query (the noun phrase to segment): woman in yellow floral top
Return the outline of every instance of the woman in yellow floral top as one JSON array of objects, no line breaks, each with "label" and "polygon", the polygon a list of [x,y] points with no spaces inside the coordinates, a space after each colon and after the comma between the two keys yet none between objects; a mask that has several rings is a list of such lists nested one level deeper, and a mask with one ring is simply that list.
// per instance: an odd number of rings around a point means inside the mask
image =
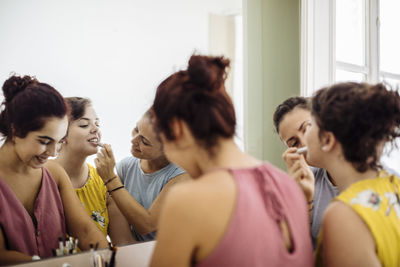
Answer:
[{"label": "woman in yellow floral top", "polygon": [[111,239],[114,244],[126,244],[134,241],[130,231],[129,225],[120,211],[117,206],[107,194],[107,189],[94,167],[86,163],[86,157],[97,153],[101,137],[99,129],[99,119],[89,99],[77,97],[66,98],[71,110],[70,119],[70,124],[68,130],[68,135],[59,152],[59,155],[56,160],[66,171],[78,196],[87,212],[99,228],[105,235],[109,234]]},{"label": "woman in yellow floral top", "polygon": [[380,165],[380,159],[385,143],[394,141],[400,134],[399,130],[400,122],[400,97],[397,91],[388,90],[383,84],[372,85],[361,83],[341,83],[319,90],[312,98],[312,125],[307,129],[306,138],[308,148],[307,161],[317,166],[321,166],[329,172],[337,184],[340,194],[331,203],[325,212],[317,247],[316,258],[317,266],[400,266],[400,179],[396,176],[387,174]]}]

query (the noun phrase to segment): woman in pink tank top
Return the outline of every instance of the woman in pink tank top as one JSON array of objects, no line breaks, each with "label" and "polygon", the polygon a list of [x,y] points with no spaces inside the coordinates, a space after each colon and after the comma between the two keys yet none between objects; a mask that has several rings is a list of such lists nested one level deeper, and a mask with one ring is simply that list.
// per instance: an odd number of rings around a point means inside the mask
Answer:
[{"label": "woman in pink tank top", "polygon": [[32,260],[33,256],[48,257],[52,256],[52,249],[58,248],[58,237],[65,237],[66,232],[71,236],[79,238],[80,248],[84,250],[90,247],[89,243],[99,242],[99,247],[107,247],[107,241],[86,213],[75,194],[68,177],[59,165],[53,163],[43,167],[49,156],[55,156],[56,151],[67,133],[68,121],[68,108],[62,96],[54,88],[31,77],[27,76],[22,77],[12,76],[3,84],[4,108],[0,113],[0,132],[6,141],[0,148],[0,265],[8,264]]},{"label": "woman in pink tank top", "polygon": [[156,247],[152,259],[151,266],[290,266],[313,266],[312,246],[309,231],[306,201],[299,187],[283,172],[268,163],[263,163],[240,150],[233,140],[236,122],[233,105],[225,90],[224,82],[229,61],[222,57],[210,57],[193,55],[190,59],[187,69],[173,74],[159,85],[153,105],[154,119],[168,159],[183,168],[195,179],[172,188],[164,204],[160,219]]}]

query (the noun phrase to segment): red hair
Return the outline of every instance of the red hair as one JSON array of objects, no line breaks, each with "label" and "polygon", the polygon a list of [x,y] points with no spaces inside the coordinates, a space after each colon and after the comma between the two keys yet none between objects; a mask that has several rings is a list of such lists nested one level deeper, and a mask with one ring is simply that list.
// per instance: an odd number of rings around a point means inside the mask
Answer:
[{"label": "red hair", "polygon": [[156,127],[159,132],[163,133],[168,140],[174,140],[175,138],[171,129],[171,125],[172,119],[177,118],[183,120],[189,127],[193,135],[199,143],[208,148],[213,147],[216,143],[219,137],[232,138],[235,132],[236,121],[234,108],[232,102],[225,89],[224,83],[226,78],[226,69],[229,65],[229,60],[222,57],[214,57],[194,55],[190,58],[187,70],[180,71],[173,74],[166,79],[158,86],[153,106]]},{"label": "red hair", "polygon": [[61,94],[51,86],[45,83],[42,83],[32,77],[28,76],[21,77],[17,76],[12,76],[5,81],[2,88],[4,97],[5,98],[2,104],[4,108],[0,114],[0,132],[8,139],[14,135],[23,138],[30,132],[41,129],[45,123],[45,118],[54,117],[62,118],[68,114],[68,108]]}]

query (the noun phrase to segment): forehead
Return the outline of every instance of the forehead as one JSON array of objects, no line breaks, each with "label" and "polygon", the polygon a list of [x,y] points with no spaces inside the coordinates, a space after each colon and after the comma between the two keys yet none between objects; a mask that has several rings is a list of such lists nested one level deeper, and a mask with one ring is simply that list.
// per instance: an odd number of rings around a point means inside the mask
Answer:
[{"label": "forehead", "polygon": [[299,131],[300,126],[306,121],[310,121],[311,119],[311,112],[308,110],[300,108],[294,108],[294,109],[285,115],[279,125],[279,134],[282,140],[286,141],[287,140],[293,136],[295,136]]},{"label": "forehead", "polygon": [[145,116],[146,117],[142,117],[137,124],[137,127],[138,131],[140,134],[141,135],[147,139],[152,140],[154,140],[156,136],[153,126],[150,119],[149,118]]},{"label": "forehead", "polygon": [[90,118],[97,119],[97,114],[94,109],[91,105],[89,105],[85,107],[85,109],[83,117]]},{"label": "forehead", "polygon": [[86,106],[84,112],[82,116],[77,119],[73,121],[71,121],[72,125],[73,123],[86,122],[87,120],[87,119],[95,121],[95,120],[99,120],[97,115],[94,109],[94,108],[89,105],[90,106]]},{"label": "forehead", "polygon": [[31,132],[29,133],[35,135],[40,136],[47,136],[55,140],[61,140],[66,135],[68,126],[68,119],[66,115],[62,118],[53,117],[45,119],[45,121],[44,126],[40,129],[36,131]]}]

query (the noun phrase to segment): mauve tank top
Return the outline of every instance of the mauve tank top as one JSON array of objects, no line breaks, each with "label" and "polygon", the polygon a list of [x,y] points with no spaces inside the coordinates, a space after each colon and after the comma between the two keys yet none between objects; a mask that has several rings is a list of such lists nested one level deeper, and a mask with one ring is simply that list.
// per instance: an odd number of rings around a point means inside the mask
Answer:
[{"label": "mauve tank top", "polygon": [[[235,209],[228,227],[222,239],[210,255],[196,265],[197,267],[218,266],[240,267],[275,266],[313,266],[313,252],[310,234],[307,208],[304,196],[298,185],[283,172],[270,164],[266,163],[255,168],[229,169],[236,182],[238,191]],[[280,224],[280,220],[285,220],[290,230],[294,251],[290,252],[284,247]]]},{"label": "mauve tank top", "polygon": [[0,226],[3,233],[7,249],[24,253],[28,255],[39,255],[41,258],[52,257],[52,249],[58,248],[58,237],[65,237],[66,230],[64,212],[62,203],[58,188],[53,178],[45,168],[42,168],[42,183],[36,200],[34,204],[34,215],[37,223],[35,228],[34,220],[30,215],[11,189],[1,178],[0,181]]}]

